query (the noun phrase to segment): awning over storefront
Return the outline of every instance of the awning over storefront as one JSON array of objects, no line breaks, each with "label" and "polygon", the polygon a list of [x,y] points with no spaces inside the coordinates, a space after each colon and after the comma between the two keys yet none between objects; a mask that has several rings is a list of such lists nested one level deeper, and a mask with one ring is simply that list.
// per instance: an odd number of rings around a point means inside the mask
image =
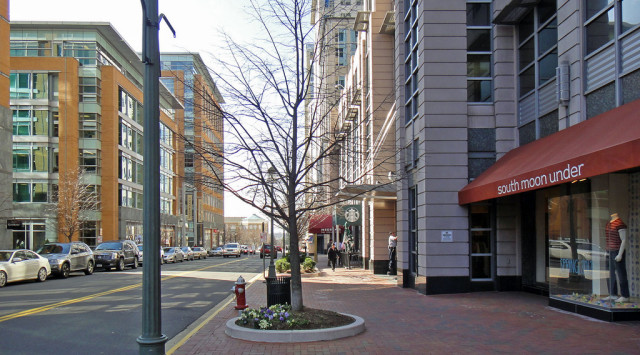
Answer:
[{"label": "awning over storefront", "polygon": [[460,205],[476,202],[538,189],[608,173],[632,168],[640,166],[640,99],[617,108],[549,136],[510,151],[476,179],[459,191],[458,196]]},{"label": "awning over storefront", "polygon": [[319,234],[332,233],[332,226],[333,220],[332,215],[328,214],[321,214],[317,215],[310,216],[308,233]]},{"label": "awning over storefront", "polygon": [[341,189],[339,191],[336,195],[338,197],[353,200],[361,200],[365,198],[376,199],[397,199],[396,184],[394,183],[388,183],[386,184],[380,184],[376,185],[368,184],[354,184],[348,185]]}]

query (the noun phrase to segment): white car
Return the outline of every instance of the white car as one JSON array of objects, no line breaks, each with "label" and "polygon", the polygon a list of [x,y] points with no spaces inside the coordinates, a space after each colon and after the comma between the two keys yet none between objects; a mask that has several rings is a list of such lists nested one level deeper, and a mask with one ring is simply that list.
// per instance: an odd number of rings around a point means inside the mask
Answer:
[{"label": "white car", "polygon": [[[139,257],[139,263],[141,264],[144,262],[143,257],[143,245],[141,244],[138,245]],[[160,263],[161,265],[164,264],[164,251],[162,247],[160,249]]]},{"label": "white car", "polygon": [[49,260],[30,250],[24,249],[17,250],[0,250],[0,287],[5,286],[9,282],[34,279],[40,282],[44,282],[51,273]]},{"label": "white car", "polygon": [[232,256],[239,257],[241,256],[241,252],[240,245],[239,243],[229,243],[224,245],[223,250],[223,257],[230,257]]}]

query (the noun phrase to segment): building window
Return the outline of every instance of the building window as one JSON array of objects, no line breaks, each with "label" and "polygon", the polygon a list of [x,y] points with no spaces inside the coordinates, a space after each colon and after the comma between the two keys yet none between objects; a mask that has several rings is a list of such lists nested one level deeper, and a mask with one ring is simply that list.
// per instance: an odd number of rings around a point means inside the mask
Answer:
[{"label": "building window", "polygon": [[[518,26],[518,69],[519,89],[518,93],[519,99],[519,126],[520,146],[542,137],[539,125],[539,119],[557,109],[557,100],[555,91],[556,79],[556,69],[558,65],[556,0],[542,0],[532,11],[525,16]],[[552,133],[557,132],[557,123],[552,129]],[[550,133],[545,129],[545,134]]]},{"label": "building window", "polygon": [[85,172],[97,174],[99,171],[99,151],[94,149],[81,149],[79,153],[79,162],[80,166]]},{"label": "building window", "polygon": [[408,199],[409,219],[408,217],[409,227],[409,240],[408,238],[409,250],[409,269],[412,274],[418,275],[418,232],[417,228],[418,224],[417,217],[417,189],[414,185],[414,187],[408,189],[409,194]]},{"label": "building window", "polygon": [[97,238],[99,229],[98,226],[99,221],[84,221],[81,226],[80,235],[80,241],[86,244],[91,247],[97,246]]},{"label": "building window", "polygon": [[10,73],[10,99],[49,99],[49,73]]},{"label": "building window", "polygon": [[36,144],[18,144],[13,146],[13,172],[49,172],[49,148],[45,146],[39,146]]},{"label": "building window", "polygon": [[640,43],[639,35],[640,30],[640,2],[631,0],[619,1],[603,1],[585,0],[586,6],[584,25],[586,39],[585,56],[586,60],[585,91],[587,107],[587,119],[616,107],[640,98],[640,85],[636,79],[640,63],[636,49]]},{"label": "building window", "polygon": [[50,114],[48,110],[35,109],[30,106],[12,106],[13,120],[13,136],[48,136],[49,134]]},{"label": "building window", "polygon": [[101,89],[100,91],[101,80],[95,77],[79,77],[79,102],[86,103],[100,103]]},{"label": "building window", "polygon": [[467,2],[467,9],[467,101],[472,102],[492,102],[492,95],[491,50],[492,29],[490,12],[491,10],[491,1],[486,2]]},{"label": "building window", "polygon": [[47,182],[13,182],[13,202],[48,202],[48,186]]},{"label": "building window", "polygon": [[418,115],[418,65],[419,61],[418,54],[418,0],[407,0],[405,3],[404,26],[405,31],[404,35],[405,51],[405,60],[404,64],[405,68],[405,122],[410,122]]},{"label": "building window", "polygon": [[79,132],[79,138],[95,139],[99,138],[100,128],[100,115],[96,113],[80,113]]},{"label": "building window", "polygon": [[471,259],[471,268],[470,272],[472,281],[488,281],[493,279],[493,260],[492,221],[491,206],[486,204],[470,205],[470,223]]}]

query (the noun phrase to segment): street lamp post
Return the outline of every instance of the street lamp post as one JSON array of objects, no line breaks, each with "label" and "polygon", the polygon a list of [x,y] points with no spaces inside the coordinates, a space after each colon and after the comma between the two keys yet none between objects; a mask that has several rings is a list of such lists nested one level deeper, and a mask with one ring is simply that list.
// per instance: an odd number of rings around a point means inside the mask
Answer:
[{"label": "street lamp post", "polygon": [[268,271],[268,278],[276,278],[276,273],[274,261],[275,248],[274,239],[274,221],[273,217],[274,205],[273,201],[274,197],[274,183],[276,174],[276,170],[272,166],[268,170],[269,179],[271,183],[271,256]]}]

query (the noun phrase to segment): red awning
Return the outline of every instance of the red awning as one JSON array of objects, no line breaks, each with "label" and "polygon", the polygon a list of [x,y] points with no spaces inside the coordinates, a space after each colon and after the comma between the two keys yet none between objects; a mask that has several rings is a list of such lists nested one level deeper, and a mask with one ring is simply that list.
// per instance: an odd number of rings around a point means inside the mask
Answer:
[{"label": "red awning", "polygon": [[640,166],[640,99],[627,104],[546,137],[510,151],[482,174],[458,192],[459,204],[462,205],[547,187],[612,172],[628,169]]},{"label": "red awning", "polygon": [[333,220],[332,215],[328,214],[321,214],[319,215],[314,215],[310,217],[308,233],[317,234],[323,234],[332,233],[332,226]]}]

